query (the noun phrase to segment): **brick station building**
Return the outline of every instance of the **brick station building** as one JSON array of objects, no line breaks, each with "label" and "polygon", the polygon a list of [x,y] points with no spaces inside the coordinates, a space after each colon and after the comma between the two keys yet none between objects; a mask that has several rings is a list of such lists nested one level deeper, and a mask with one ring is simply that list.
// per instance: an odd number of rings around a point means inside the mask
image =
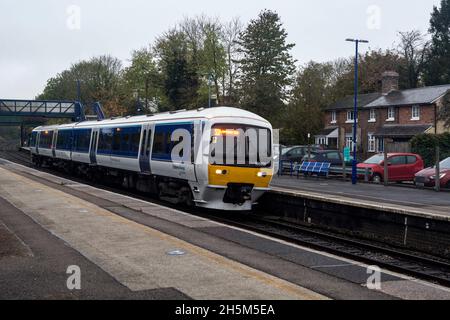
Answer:
[{"label": "brick station building", "polygon": [[[362,94],[358,96],[358,115],[357,146],[359,153],[366,158],[376,153],[383,152],[385,148],[391,152],[410,152],[410,140],[415,136],[423,133],[438,134],[449,130],[444,127],[444,122],[438,119],[438,115],[441,108],[450,101],[450,84],[446,85],[427,87],[405,90],[399,90],[398,83],[399,75],[395,72],[385,72],[382,77],[382,91],[378,93]],[[315,136],[316,144],[325,145],[332,149],[341,149],[353,146],[354,102],[354,96],[348,96],[325,109],[325,129]]]}]

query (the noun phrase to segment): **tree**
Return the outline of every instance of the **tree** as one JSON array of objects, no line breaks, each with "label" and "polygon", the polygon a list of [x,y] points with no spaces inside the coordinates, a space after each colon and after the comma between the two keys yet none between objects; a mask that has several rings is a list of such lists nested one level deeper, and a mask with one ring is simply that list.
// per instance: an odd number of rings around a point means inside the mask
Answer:
[{"label": "tree", "polygon": [[[362,94],[368,93],[381,92],[381,83],[383,71],[395,71],[400,74],[399,85],[401,89],[405,89],[409,88],[406,73],[402,71],[400,66],[404,65],[404,59],[393,50],[379,50],[370,50],[364,54],[359,56],[359,68],[358,72],[359,84],[359,93]],[[333,101],[336,101],[346,96],[354,94],[354,57],[347,59],[339,59],[334,62],[334,70],[331,75],[332,83],[335,83],[330,90],[333,92]]]},{"label": "tree", "polygon": [[242,97],[242,106],[247,109],[256,113],[270,120],[275,121],[289,97],[289,87],[292,83],[292,77],[295,71],[295,62],[289,52],[295,45],[286,43],[287,33],[283,27],[278,14],[268,10],[261,12],[256,20],[251,20],[249,24],[239,39],[241,58],[239,62],[241,71],[240,86]]},{"label": "tree", "polygon": [[430,27],[429,31],[432,37],[430,50],[424,75],[425,83],[427,86],[446,84],[450,83],[450,0],[441,0],[441,8],[434,7],[430,22]]},{"label": "tree", "polygon": [[122,86],[123,90],[124,98],[128,100],[127,103],[133,111],[136,111],[136,104],[143,108],[142,112],[151,113],[157,111],[163,103],[163,99],[161,89],[162,84],[160,75],[154,54],[150,48],[144,48],[132,52],[131,66],[130,66],[124,70]]},{"label": "tree", "polygon": [[238,60],[240,59],[240,49],[238,41],[239,37],[243,30],[243,26],[239,18],[234,18],[224,26],[222,35],[225,49],[226,51],[226,69],[227,74],[223,76],[223,96],[226,97],[225,102],[231,105],[234,105],[238,103],[239,99],[238,93],[235,89],[236,85],[236,80],[238,76],[239,68]]},{"label": "tree", "polygon": [[419,82],[424,69],[429,45],[429,42],[425,40],[425,36],[418,30],[411,30],[413,31],[399,32],[400,40],[398,51],[404,61],[404,63],[400,65],[400,72],[406,76],[408,88],[416,88],[419,86]]},{"label": "tree", "polygon": [[219,103],[223,102],[223,98],[221,98],[221,85],[223,85],[223,79],[226,68],[226,55],[225,48],[222,42],[222,25],[216,20],[201,20],[200,24],[203,37],[203,44],[201,54],[200,71],[202,75],[206,75],[207,81],[211,80],[214,85],[214,91],[217,96]]},{"label": "tree", "polygon": [[162,85],[163,91],[168,100],[168,104],[164,107],[169,110],[184,108],[194,108],[198,107],[198,91],[200,84],[198,76],[198,66],[192,51],[190,51],[188,40],[185,34],[175,29],[173,29],[158,39],[155,47],[159,66],[162,73]]},{"label": "tree", "polygon": [[314,135],[323,128],[323,109],[331,103],[332,93],[330,89],[332,85],[332,76],[334,71],[334,67],[333,63],[318,63],[311,61],[300,69],[297,75],[293,91],[293,96],[283,121],[284,124],[282,132],[283,138],[283,143],[290,144],[306,144],[309,142],[307,138],[308,133]]},{"label": "tree", "polygon": [[81,101],[85,106],[89,106],[94,102],[99,101],[103,106],[105,113],[109,116],[114,116],[126,113],[127,109],[122,103],[119,88],[122,75],[122,64],[120,60],[108,55],[93,58],[87,61],[81,61],[73,65],[68,69],[49,79],[43,93],[38,96],[39,99],[58,100],[77,100],[77,81],[80,81],[81,87]]}]

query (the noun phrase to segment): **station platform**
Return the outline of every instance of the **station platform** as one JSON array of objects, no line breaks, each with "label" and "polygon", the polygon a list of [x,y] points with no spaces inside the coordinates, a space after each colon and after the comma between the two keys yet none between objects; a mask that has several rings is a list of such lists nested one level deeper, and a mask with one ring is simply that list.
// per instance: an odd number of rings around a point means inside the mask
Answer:
[{"label": "station platform", "polygon": [[450,221],[450,192],[436,192],[432,190],[409,187],[393,186],[388,186],[364,183],[359,183],[355,186],[350,182],[312,178],[305,179],[305,178],[298,179],[295,177],[284,176],[280,177],[275,177],[271,185],[274,192],[295,195],[300,195],[308,198],[372,209],[379,209],[388,212],[403,214],[444,221]]},{"label": "station platform", "polygon": [[[159,299],[280,300],[367,299],[450,299],[450,290],[446,288],[383,270],[380,290],[369,290],[366,285],[368,274],[366,265],[225,225],[146,201],[133,198],[62,178],[0,159],[0,292],[0,299]],[[68,290],[66,283],[68,266],[79,266],[81,273],[81,290]]]}]

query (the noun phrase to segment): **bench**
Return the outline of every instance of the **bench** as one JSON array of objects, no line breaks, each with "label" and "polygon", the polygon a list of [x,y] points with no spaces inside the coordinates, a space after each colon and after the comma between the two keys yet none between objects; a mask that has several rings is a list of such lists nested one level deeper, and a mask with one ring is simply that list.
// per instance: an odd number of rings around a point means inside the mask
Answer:
[{"label": "bench", "polygon": [[301,172],[302,173],[306,175],[312,175],[323,176],[328,177],[330,171],[331,165],[331,163],[317,162],[310,162],[306,161],[297,167],[297,178]]}]

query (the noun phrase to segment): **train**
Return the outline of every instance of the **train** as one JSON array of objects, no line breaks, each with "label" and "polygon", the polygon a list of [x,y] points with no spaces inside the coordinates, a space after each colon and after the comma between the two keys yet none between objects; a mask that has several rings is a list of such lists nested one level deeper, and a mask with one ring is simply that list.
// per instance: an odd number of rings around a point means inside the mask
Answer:
[{"label": "train", "polygon": [[224,211],[250,211],[262,195],[269,190],[274,173],[275,160],[273,154],[273,128],[267,120],[251,112],[231,107],[216,107],[191,110],[182,110],[150,115],[123,117],[58,125],[41,126],[32,130],[29,143],[32,163],[36,166],[50,166],[98,181],[110,180],[124,187],[155,195],[162,200],[172,203]]}]

